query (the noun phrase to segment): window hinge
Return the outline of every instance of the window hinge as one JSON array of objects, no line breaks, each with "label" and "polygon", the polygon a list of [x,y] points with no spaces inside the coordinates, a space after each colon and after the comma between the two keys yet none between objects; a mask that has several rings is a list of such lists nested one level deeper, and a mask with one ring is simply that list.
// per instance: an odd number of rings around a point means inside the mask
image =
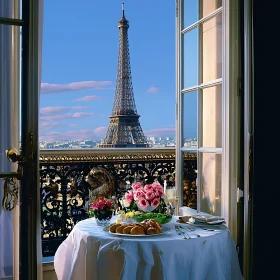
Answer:
[{"label": "window hinge", "polygon": [[178,0],[176,0],[176,17],[178,17]]},{"label": "window hinge", "polygon": [[240,202],[240,198],[243,198],[243,190],[242,190],[239,188],[237,188],[237,202]]}]

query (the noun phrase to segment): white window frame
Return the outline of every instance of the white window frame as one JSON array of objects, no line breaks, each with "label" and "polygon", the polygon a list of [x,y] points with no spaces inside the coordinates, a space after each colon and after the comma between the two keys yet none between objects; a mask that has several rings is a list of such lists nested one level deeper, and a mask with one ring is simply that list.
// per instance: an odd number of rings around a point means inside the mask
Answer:
[{"label": "white window frame", "polygon": [[[239,169],[238,165],[239,159],[240,136],[239,132],[240,122],[240,117],[238,113],[240,110],[240,85],[239,70],[240,66],[239,61],[240,52],[238,38],[238,22],[239,12],[238,1],[230,0],[224,0],[221,7],[213,13],[222,12],[223,29],[222,34],[222,78],[215,81],[211,81],[208,85],[222,84],[222,148],[212,149],[202,148],[197,150],[198,153],[208,152],[221,153],[222,159],[222,197],[221,201],[222,207],[222,214],[236,242],[237,236],[237,192],[239,184]],[[184,115],[183,100],[183,93],[189,90],[183,88],[183,36],[184,31],[183,20],[183,4],[184,0],[177,0],[176,3],[176,171],[176,184],[178,188],[179,205],[183,207],[183,171],[183,161],[184,153],[188,152],[192,152],[183,146],[183,119]],[[198,154],[197,187],[198,193],[197,210],[200,211],[199,193],[200,187],[200,179],[202,172],[200,165],[200,157]],[[199,146],[200,124],[200,118],[198,117],[198,144]],[[204,86],[200,84],[196,89],[199,90]],[[198,115],[201,109],[198,105]],[[198,65],[198,73],[199,71],[199,63]]]}]

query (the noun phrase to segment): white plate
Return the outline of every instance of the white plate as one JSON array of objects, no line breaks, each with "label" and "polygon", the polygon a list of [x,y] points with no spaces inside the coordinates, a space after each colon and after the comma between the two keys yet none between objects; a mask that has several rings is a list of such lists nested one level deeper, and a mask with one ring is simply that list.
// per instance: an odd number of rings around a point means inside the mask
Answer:
[{"label": "white plate", "polygon": [[[219,220],[208,222],[201,222],[196,220],[196,222],[195,223],[187,222],[185,224],[196,225],[220,225],[225,224],[225,221],[223,220]],[[176,221],[176,223],[180,224],[184,224],[184,223],[181,223]]]},{"label": "white plate", "polygon": [[130,234],[115,233],[111,233],[109,230],[109,227],[104,228],[103,230],[112,235],[118,236],[135,237],[151,237],[161,235],[166,233],[170,231],[171,229],[169,227],[163,226],[161,227],[162,231],[163,232],[156,234],[150,234],[152,235],[143,234],[145,235],[141,234],[136,235]]},{"label": "white plate", "polygon": [[209,222],[201,221],[197,221],[196,219],[195,223],[186,222],[189,224],[193,224],[198,225],[196,224],[207,225],[218,225],[225,224],[225,220],[217,220]]}]

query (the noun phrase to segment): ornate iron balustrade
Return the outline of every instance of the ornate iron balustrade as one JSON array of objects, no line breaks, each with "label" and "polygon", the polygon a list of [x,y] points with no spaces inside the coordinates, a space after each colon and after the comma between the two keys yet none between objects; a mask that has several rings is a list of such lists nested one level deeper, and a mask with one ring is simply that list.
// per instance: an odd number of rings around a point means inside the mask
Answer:
[{"label": "ornate iron balustrade", "polygon": [[[162,149],[139,148],[135,149],[107,149],[75,150],[40,150],[40,175],[42,231],[42,249],[44,257],[53,255],[61,243],[68,235],[78,221],[88,218],[87,209],[87,204],[91,195],[95,192],[101,194],[115,196],[117,200],[126,190],[127,186],[137,179],[144,180],[148,182],[152,182],[156,179],[163,185],[165,179],[167,183],[167,188],[175,184],[175,149],[169,148]],[[196,209],[196,180],[197,158],[196,153],[185,154],[184,165],[184,185],[183,204]],[[108,176],[99,176],[100,170],[105,172]]]}]

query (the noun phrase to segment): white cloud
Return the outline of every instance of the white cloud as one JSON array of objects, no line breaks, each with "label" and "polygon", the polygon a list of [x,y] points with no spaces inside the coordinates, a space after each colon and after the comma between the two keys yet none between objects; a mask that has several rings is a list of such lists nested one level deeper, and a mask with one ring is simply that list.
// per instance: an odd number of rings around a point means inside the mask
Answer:
[{"label": "white cloud", "polygon": [[149,93],[154,93],[159,92],[159,88],[155,87],[152,87],[148,88],[146,92]]},{"label": "white cloud", "polygon": [[147,130],[144,131],[144,135],[147,137],[164,137],[173,136],[174,138],[175,134],[175,128],[159,128],[155,129]]},{"label": "white cloud", "polygon": [[107,127],[99,127],[94,130],[71,130],[64,132],[56,132],[40,133],[40,140],[38,141],[49,141],[70,140],[75,140],[80,141],[88,139],[92,139],[93,140],[99,138],[104,137],[105,132],[106,134]]},{"label": "white cloud", "polygon": [[61,125],[57,122],[52,122],[40,121],[39,128],[41,130],[45,130],[43,131],[55,129],[59,127]]},{"label": "white cloud", "polygon": [[89,89],[94,90],[104,90],[109,88],[105,88],[103,87],[112,84],[112,82],[110,81],[83,81],[81,82],[76,82],[65,84],[57,84],[41,83],[41,92],[42,94],[53,93],[71,91],[85,90]]},{"label": "white cloud", "polygon": [[78,106],[68,107],[62,106],[58,106],[56,107],[45,107],[40,109],[40,113],[44,115],[52,114],[55,113],[64,111],[69,109],[72,110],[82,110],[91,108],[88,106]]},{"label": "white cloud", "polygon": [[94,130],[96,135],[100,136],[101,137],[105,137],[105,135],[107,131],[107,127],[99,127]]},{"label": "white cloud", "polygon": [[78,112],[77,112],[73,114],[72,117],[73,118],[80,118],[92,116],[97,114],[92,113]]},{"label": "white cloud", "polygon": [[93,96],[86,96],[76,99],[76,101],[88,101],[95,100],[99,100],[102,98],[99,96],[91,95]]},{"label": "white cloud", "polygon": [[97,114],[92,113],[78,112],[74,113],[70,113],[57,115],[49,115],[41,116],[40,118],[40,122],[43,121],[50,121],[66,119],[79,118],[88,117],[96,115]]},{"label": "white cloud", "polygon": [[[80,141],[88,139],[99,139],[105,137],[107,131],[107,127],[102,126],[97,128],[93,130],[88,129],[86,130],[71,130],[64,132],[46,132],[46,130],[58,128],[60,124],[51,122],[40,122],[40,136],[40,141],[50,141],[71,140],[75,140]],[[143,134],[147,137],[169,137],[167,136],[175,137],[175,128],[155,128],[157,129],[145,130]],[[67,126],[73,127],[78,124],[71,124]],[[43,123],[45,125],[41,125]]]}]

